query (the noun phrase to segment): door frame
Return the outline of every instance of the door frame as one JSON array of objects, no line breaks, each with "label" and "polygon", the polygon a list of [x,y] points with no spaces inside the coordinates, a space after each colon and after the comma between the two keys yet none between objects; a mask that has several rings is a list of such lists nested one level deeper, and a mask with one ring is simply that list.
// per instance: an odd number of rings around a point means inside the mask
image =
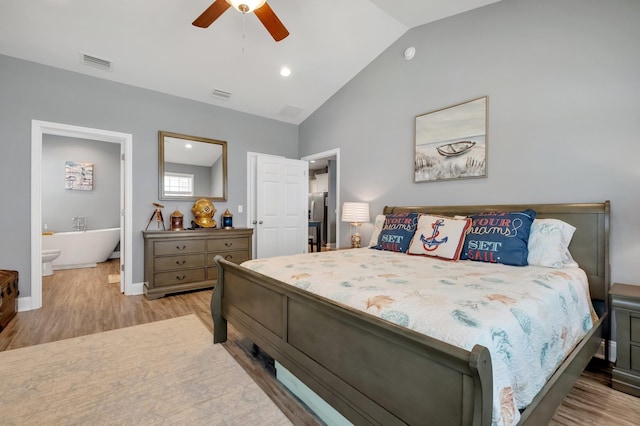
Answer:
[{"label": "door frame", "polygon": [[132,145],[133,136],[130,134],[37,120],[32,120],[31,127],[31,288],[30,297],[18,299],[20,311],[38,309],[42,307],[42,232],[41,228],[42,216],[42,151],[43,135],[51,135],[71,137],[106,142],[117,143],[121,145],[121,174],[120,191],[121,209],[120,213],[121,253],[121,291],[127,295],[134,294],[132,279]]},{"label": "door frame", "polygon": [[336,249],[340,249],[340,210],[341,212],[340,195],[340,147],[326,151],[301,157],[301,160],[305,160],[307,161],[331,158],[335,157],[336,165],[335,169],[336,171],[335,185],[336,209]]}]

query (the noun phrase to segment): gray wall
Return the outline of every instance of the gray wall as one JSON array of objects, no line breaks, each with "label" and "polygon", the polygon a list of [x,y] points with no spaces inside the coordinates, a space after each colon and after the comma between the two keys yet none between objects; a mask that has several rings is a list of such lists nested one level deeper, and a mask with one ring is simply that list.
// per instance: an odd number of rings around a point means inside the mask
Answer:
[{"label": "gray wall", "polygon": [[[247,151],[266,153],[298,158],[298,130],[297,126],[109,81],[95,78],[0,55],[0,145],[2,152],[0,159],[0,192],[0,219],[4,225],[2,241],[0,245],[0,268],[19,271],[21,296],[30,296],[30,218],[31,200],[30,187],[31,123],[33,119],[133,134],[133,248],[133,282],[143,282],[143,242],[141,233],[154,210],[152,203],[158,201],[158,130],[228,141],[228,175],[229,195],[227,203],[215,202],[218,216],[228,207],[234,215],[234,223],[240,226],[246,222],[246,213],[237,213],[237,206],[246,204]],[[185,214],[185,223],[190,223],[192,202],[172,202],[170,211],[165,211],[166,220],[176,206]]]},{"label": "gray wall", "polygon": [[[611,243],[612,280],[637,284],[640,276],[637,259],[640,249],[640,229],[637,218],[640,207],[639,185],[640,131],[640,0],[507,0],[410,30],[346,85],[300,126],[300,155],[308,155],[339,147],[341,158],[341,201],[371,201],[372,218],[384,205],[589,202],[612,200]],[[486,95],[489,95],[488,178],[413,184],[414,116]],[[340,223],[342,247],[349,245],[349,225]],[[402,54],[408,46],[416,47],[415,59],[406,62]],[[368,241],[371,227],[363,227],[363,241]]]},{"label": "gray wall", "polygon": [[[120,228],[120,144],[51,135],[44,135],[42,149],[42,223],[47,225],[49,231],[61,232],[73,230],[73,217],[79,216],[87,218],[87,229]],[[69,190],[65,189],[65,161],[87,162],[93,164],[93,191]]]}]

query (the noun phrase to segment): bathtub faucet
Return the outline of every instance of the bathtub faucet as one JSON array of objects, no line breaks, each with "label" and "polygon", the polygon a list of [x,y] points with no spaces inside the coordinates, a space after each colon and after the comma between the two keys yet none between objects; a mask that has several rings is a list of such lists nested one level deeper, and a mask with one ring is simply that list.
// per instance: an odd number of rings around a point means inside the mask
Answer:
[{"label": "bathtub faucet", "polygon": [[73,217],[72,220],[74,224],[74,231],[86,231],[87,225],[87,218],[85,217]]}]

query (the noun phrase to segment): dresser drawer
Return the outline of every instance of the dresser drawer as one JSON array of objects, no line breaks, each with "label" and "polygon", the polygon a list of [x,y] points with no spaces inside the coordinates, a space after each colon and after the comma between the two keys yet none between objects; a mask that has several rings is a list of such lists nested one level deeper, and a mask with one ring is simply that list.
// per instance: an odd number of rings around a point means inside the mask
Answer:
[{"label": "dresser drawer", "polygon": [[176,256],[158,257],[154,258],[154,271],[159,272],[179,269],[196,268],[200,268],[205,266],[205,254],[195,254],[193,255]]},{"label": "dresser drawer", "polygon": [[205,268],[198,268],[200,269],[179,270],[168,272],[163,272],[154,274],[155,286],[164,286],[187,283],[205,280]]},{"label": "dresser drawer", "polygon": [[224,251],[226,252],[212,253],[207,254],[207,266],[212,267],[216,267],[215,261],[215,257],[218,255],[222,256],[227,261],[239,264],[250,259],[249,252],[247,251]]},{"label": "dresser drawer", "polygon": [[205,240],[173,240],[171,241],[158,241],[154,242],[154,256],[189,254],[204,252],[205,244]]},{"label": "dresser drawer", "polygon": [[630,368],[633,370],[639,371],[640,373],[640,345],[631,345],[630,348]]},{"label": "dresser drawer", "polygon": [[640,317],[631,316],[630,321],[630,338],[631,342],[634,342],[640,344]]},{"label": "dresser drawer", "polygon": [[211,239],[207,241],[207,251],[214,251],[212,252],[235,250],[244,250],[248,249],[248,245],[250,240],[247,238],[232,238],[224,239]]}]

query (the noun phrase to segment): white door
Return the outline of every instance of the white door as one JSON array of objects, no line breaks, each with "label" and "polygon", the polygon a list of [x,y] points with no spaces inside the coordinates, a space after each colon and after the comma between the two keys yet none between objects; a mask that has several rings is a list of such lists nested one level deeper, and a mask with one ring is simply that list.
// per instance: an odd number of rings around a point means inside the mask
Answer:
[{"label": "white door", "polygon": [[308,188],[308,162],[280,157],[258,155],[256,165],[255,205],[254,232],[256,236],[256,248],[254,258],[262,258],[307,252],[308,232],[307,192]]}]

